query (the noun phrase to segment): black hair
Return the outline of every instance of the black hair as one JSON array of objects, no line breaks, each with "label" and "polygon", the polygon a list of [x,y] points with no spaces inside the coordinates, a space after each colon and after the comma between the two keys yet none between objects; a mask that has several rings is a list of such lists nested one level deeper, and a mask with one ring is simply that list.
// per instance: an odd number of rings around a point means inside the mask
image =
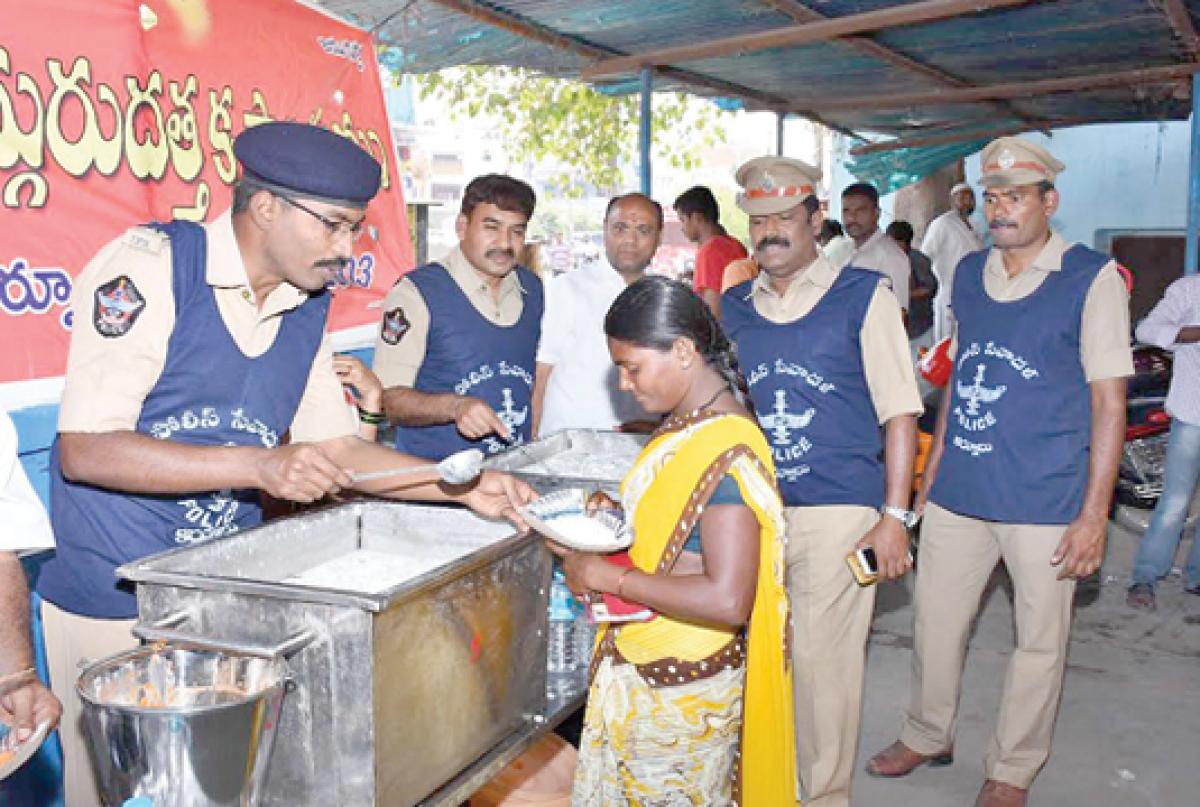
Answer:
[{"label": "black hair", "polygon": [[663,351],[670,350],[676,340],[682,337],[691,340],[708,365],[718,372],[740,404],[753,414],[754,409],[747,383],[739,368],[735,350],[708,306],[689,286],[661,275],[648,275],[631,284],[616,298],[606,315],[604,327],[607,337],[642,347]]},{"label": "black hair", "polygon": [[837,219],[827,218],[823,223],[819,239],[822,243],[826,243],[836,237],[844,236],[844,229]]},{"label": "black hair", "polygon": [[234,186],[231,208],[231,213],[236,214],[241,213],[248,209],[251,198],[257,193],[264,190],[269,190],[265,187],[252,179],[244,178]]},{"label": "black hair", "polygon": [[1047,192],[1055,189],[1053,182],[1046,180],[1041,180],[1036,185],[1040,198],[1044,198]]},{"label": "black hair", "polygon": [[661,204],[644,194],[636,192],[633,192],[613,197],[608,203],[605,213],[604,220],[607,221],[613,210],[618,204],[626,200],[636,198],[640,199],[651,205],[656,213],[658,228],[662,231],[664,224],[664,214]]},{"label": "black hair", "polygon": [[864,182],[852,184],[843,190],[841,196],[843,199],[847,197],[856,195],[869,199],[874,206],[878,207],[879,201],[879,195],[878,191],[872,184]]},{"label": "black hair", "polygon": [[467,185],[461,202],[460,213],[468,218],[476,206],[486,203],[494,205],[502,210],[524,214],[527,220],[532,217],[536,204],[536,195],[531,186],[522,181],[507,175],[497,174],[487,174],[475,178]]},{"label": "black hair", "polygon": [[886,227],[886,234],[895,240],[899,241],[911,246],[913,239],[915,235],[913,227],[907,221],[901,220],[895,220]]},{"label": "black hair", "polygon": [[672,206],[681,216],[697,213],[705,220],[715,225],[719,220],[719,206],[711,190],[703,186],[694,186],[678,196]]}]

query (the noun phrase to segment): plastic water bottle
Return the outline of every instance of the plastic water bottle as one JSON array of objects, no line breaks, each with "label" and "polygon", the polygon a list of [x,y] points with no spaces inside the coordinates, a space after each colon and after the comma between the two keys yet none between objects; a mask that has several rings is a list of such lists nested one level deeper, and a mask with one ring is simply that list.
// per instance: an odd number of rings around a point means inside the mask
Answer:
[{"label": "plastic water bottle", "polygon": [[584,610],[582,603],[579,603],[578,615],[574,624],[574,649],[576,669],[585,669],[591,664],[596,632],[596,626],[589,621]]},{"label": "plastic water bottle", "polygon": [[565,578],[561,570],[556,568],[553,573],[549,601],[549,629],[547,645],[547,669],[549,673],[569,673],[575,669],[575,654],[574,631],[576,613],[572,604],[574,599],[565,583]]}]

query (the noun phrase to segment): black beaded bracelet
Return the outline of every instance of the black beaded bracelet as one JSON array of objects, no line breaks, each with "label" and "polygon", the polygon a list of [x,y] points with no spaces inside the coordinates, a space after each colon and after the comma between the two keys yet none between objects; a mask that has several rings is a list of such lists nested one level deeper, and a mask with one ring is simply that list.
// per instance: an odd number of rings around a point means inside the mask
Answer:
[{"label": "black beaded bracelet", "polygon": [[379,425],[385,422],[386,418],[384,414],[380,412],[373,412],[366,410],[360,406],[357,407],[360,422],[367,425]]}]

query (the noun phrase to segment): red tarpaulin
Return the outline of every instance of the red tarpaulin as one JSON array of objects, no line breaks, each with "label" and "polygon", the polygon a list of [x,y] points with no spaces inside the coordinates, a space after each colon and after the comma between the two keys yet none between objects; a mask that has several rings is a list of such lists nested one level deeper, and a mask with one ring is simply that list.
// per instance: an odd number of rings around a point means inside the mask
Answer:
[{"label": "red tarpaulin", "polygon": [[369,35],[288,0],[43,0],[0,4],[0,345],[0,382],[59,376],[64,370],[71,323],[67,308],[72,279],[101,246],[134,224],[174,218],[209,221],[227,209],[238,170],[231,144],[239,131],[269,120],[288,119],[316,123],[352,139],[383,163],[383,189],[369,207],[366,234],[355,246],[355,260],[338,285],[331,314],[331,331],[373,322],[379,315],[366,304],[381,298],[414,259],[379,74]]}]

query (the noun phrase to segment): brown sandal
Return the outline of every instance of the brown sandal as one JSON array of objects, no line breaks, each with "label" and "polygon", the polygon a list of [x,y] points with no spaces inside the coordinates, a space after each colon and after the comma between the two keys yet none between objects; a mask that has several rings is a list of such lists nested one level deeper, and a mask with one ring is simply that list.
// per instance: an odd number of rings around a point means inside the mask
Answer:
[{"label": "brown sandal", "polygon": [[897,741],[871,758],[864,767],[868,774],[878,777],[893,778],[905,776],[921,765],[927,764],[931,767],[941,767],[949,765],[953,762],[953,749],[938,754],[926,755],[918,753],[901,742]]},{"label": "brown sandal", "polygon": [[1004,782],[988,779],[984,784],[976,800],[975,807],[1025,807],[1027,800],[1028,790]]}]

